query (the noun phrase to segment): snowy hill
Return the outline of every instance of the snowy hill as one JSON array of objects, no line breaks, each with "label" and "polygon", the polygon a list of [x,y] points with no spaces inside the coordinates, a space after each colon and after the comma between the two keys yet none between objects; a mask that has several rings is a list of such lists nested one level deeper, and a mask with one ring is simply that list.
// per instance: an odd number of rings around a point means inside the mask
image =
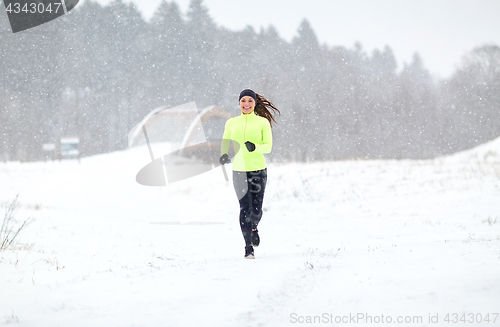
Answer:
[{"label": "snowy hill", "polygon": [[474,149],[436,160],[341,161],[304,164],[268,164],[269,181],[264,202],[264,215],[259,228],[262,240],[255,252],[257,260],[243,260],[244,244],[238,224],[238,204],[231,182],[227,184],[220,169],[164,187],[145,187],[134,182],[137,171],[150,161],[148,152],[142,148],[90,157],[77,161],[26,163],[0,163],[0,204],[6,206],[18,193],[21,204],[15,217],[20,221],[33,216],[33,222],[20,236],[20,245],[0,253],[0,323],[23,326],[281,326],[310,321],[329,323],[355,316],[357,324],[380,325],[380,319],[398,326],[409,320],[418,326],[429,325],[429,319],[438,315],[436,326],[448,326],[453,314],[489,315],[490,323],[474,321],[475,326],[490,326],[498,309],[500,264],[500,195],[499,138]]},{"label": "snowy hill", "polygon": [[489,162],[500,162],[500,137],[499,137],[490,141],[480,145],[474,148],[462,151],[449,156],[447,156],[448,160],[468,161],[470,160],[474,161]]}]

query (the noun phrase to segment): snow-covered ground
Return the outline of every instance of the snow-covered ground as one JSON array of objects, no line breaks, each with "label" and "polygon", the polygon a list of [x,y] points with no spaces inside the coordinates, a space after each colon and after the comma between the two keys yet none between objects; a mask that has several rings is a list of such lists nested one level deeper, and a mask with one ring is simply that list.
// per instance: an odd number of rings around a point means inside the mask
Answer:
[{"label": "snow-covered ground", "polygon": [[244,244],[238,222],[238,204],[231,182],[226,183],[220,168],[199,176],[164,187],[145,187],[135,183],[135,173],[150,160],[147,150],[142,148],[62,162],[0,163],[0,206],[5,207],[19,194],[20,207],[15,217],[20,222],[31,216],[33,222],[22,232],[17,247],[0,252],[0,324],[19,326],[221,326],[382,325],[447,326],[451,325],[500,326],[500,138],[477,148],[447,157],[422,161],[350,161],[301,164],[268,164],[269,180],[264,202],[264,215],[260,225],[261,246],[255,249],[256,260],[243,260]]}]

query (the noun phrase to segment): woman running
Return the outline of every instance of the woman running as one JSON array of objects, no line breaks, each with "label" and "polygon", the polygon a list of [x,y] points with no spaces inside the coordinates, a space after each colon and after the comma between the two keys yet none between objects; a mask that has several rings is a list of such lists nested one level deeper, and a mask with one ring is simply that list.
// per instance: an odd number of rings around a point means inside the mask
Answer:
[{"label": "woman running", "polygon": [[262,207],[267,177],[267,167],[264,155],[271,152],[272,146],[272,136],[271,129],[273,120],[276,124],[273,113],[280,112],[269,100],[249,89],[245,89],[240,93],[239,100],[241,115],[230,119],[226,122],[221,149],[221,156],[219,161],[222,165],[231,162],[228,155],[229,141],[233,141],[235,152],[234,161],[232,166],[233,172],[233,185],[240,204],[240,225],[245,243],[245,258],[254,259],[254,248],[260,244],[260,239],[257,228],[262,216]]}]

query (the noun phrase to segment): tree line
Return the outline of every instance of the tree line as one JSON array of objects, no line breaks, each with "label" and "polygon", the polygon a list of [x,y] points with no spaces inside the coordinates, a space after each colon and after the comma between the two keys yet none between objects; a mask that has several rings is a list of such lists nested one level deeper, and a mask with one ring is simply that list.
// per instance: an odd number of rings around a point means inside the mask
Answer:
[{"label": "tree line", "polygon": [[291,43],[282,39],[272,25],[257,31],[250,27],[240,31],[231,31],[217,25],[210,16],[202,0],[192,0],[185,16],[174,1],[161,3],[150,21],[146,21],[132,4],[116,0],[105,7],[88,0],[57,20],[20,33],[11,34],[6,15],[0,15],[0,160],[39,160],[43,158],[42,144],[54,142],[64,136],[80,136],[82,156],[125,149],[128,131],[151,110],[161,105],[174,106],[193,101],[201,108],[214,104],[238,114],[237,96],[242,89],[251,88],[273,101],[282,113],[273,129],[274,145],[271,159],[278,161],[303,161],[366,158],[429,158],[472,147],[500,135],[500,48],[496,45],[483,45],[471,50],[450,78],[434,81],[418,53],[400,70],[390,46],[367,53],[359,42],[350,48],[320,44],[308,21],[303,19]]}]

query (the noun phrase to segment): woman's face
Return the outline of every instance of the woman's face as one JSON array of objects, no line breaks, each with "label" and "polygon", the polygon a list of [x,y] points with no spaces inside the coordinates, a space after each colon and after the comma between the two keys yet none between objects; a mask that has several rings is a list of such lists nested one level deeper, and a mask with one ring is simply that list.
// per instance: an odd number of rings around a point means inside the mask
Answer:
[{"label": "woman's face", "polygon": [[243,114],[247,114],[252,112],[254,109],[256,104],[254,100],[251,96],[243,96],[240,100],[239,105],[240,103],[240,108]]}]

